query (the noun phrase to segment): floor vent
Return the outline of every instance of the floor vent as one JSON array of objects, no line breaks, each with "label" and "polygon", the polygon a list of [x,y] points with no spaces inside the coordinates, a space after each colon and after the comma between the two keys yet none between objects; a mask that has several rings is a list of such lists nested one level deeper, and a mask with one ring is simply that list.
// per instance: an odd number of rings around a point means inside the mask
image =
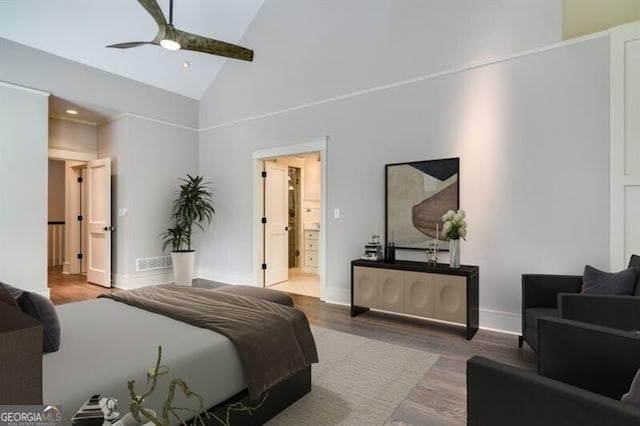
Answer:
[{"label": "floor vent", "polygon": [[154,270],[172,268],[172,260],[171,256],[161,256],[157,257],[142,258],[136,259],[136,272],[141,272]]}]

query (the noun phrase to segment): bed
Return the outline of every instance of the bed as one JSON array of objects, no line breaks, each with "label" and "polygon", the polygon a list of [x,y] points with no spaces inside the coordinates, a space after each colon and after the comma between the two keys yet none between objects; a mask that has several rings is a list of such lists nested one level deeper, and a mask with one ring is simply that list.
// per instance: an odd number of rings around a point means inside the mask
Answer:
[{"label": "bed", "polygon": [[[136,393],[143,393],[147,390],[146,371],[155,364],[158,345],[162,346],[162,364],[170,367],[170,373],[159,380],[157,389],[146,401],[145,406],[160,412],[165,399],[170,381],[175,377],[182,378],[194,392],[202,394],[206,408],[224,412],[227,405],[241,399],[249,406],[255,405],[265,397],[264,388],[268,395],[255,415],[232,420],[233,424],[261,424],[309,391],[311,386],[310,365],[318,360],[314,345],[309,350],[305,361],[282,378],[270,378],[266,384],[256,386],[249,374],[252,369],[247,367],[244,351],[222,334],[131,305],[129,300],[98,299],[57,306],[62,333],[59,351],[43,355],[43,403],[63,405],[64,424],[69,424],[72,414],[93,394],[115,397],[119,402],[119,413],[126,413],[131,399],[127,387],[127,380],[136,379]],[[290,366],[294,356],[289,357],[278,348],[266,349],[267,343],[260,343],[260,329],[250,345],[265,360]],[[282,312],[296,309],[256,299],[249,304],[257,303],[258,310],[274,310],[276,317],[282,316]],[[234,299],[255,299],[247,296],[227,295],[211,309],[194,303],[195,311],[217,310]],[[195,399],[188,400],[176,391],[175,405],[198,409]],[[147,288],[132,291],[113,293],[127,298],[137,292],[146,293],[167,290],[160,288]],[[206,293],[220,297],[218,290],[187,289],[201,299]],[[169,285],[171,291],[181,291],[163,296],[181,298],[182,291]],[[245,327],[248,334],[258,327],[252,326]],[[251,360],[249,366],[257,364],[260,360]],[[265,374],[270,375],[272,369],[268,368]],[[276,358],[270,359],[271,354],[277,354]]]}]

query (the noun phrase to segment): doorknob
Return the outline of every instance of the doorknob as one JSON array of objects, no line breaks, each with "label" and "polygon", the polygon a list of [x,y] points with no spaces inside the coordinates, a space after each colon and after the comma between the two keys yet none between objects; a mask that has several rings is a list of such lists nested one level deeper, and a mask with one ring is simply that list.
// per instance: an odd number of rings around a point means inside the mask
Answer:
[{"label": "doorknob", "polygon": [[115,227],[111,226],[105,226],[104,229],[104,231],[111,231],[111,232],[115,231]]}]

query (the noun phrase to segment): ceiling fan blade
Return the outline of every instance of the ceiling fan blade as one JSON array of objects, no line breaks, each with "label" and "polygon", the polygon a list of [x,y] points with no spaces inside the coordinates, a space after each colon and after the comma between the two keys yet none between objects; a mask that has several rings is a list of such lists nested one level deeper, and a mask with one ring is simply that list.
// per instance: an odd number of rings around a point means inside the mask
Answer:
[{"label": "ceiling fan blade", "polygon": [[177,29],[174,30],[178,41],[182,49],[212,54],[251,62],[253,59],[253,50],[229,43],[193,34]]},{"label": "ceiling fan blade", "polygon": [[167,23],[166,19],[163,13],[156,0],[137,0],[147,11],[153,18],[156,22],[159,28],[163,28],[166,27]]},{"label": "ceiling fan blade", "polygon": [[158,44],[154,42],[126,42],[124,43],[120,43],[106,46],[106,47],[123,49],[136,47],[149,44]]}]

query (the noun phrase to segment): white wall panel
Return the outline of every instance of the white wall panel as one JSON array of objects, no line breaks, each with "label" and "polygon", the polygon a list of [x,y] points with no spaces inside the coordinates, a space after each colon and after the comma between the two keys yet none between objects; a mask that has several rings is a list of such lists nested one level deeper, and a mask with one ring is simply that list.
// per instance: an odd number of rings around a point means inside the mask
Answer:
[{"label": "white wall panel", "polygon": [[625,191],[624,202],[625,212],[624,216],[625,220],[624,224],[625,228],[624,235],[624,258],[628,263],[628,260],[632,254],[640,254],[640,185],[639,185],[625,187]]},{"label": "white wall panel", "polygon": [[637,195],[640,184],[640,21],[610,29],[610,120],[611,124],[610,137],[610,227],[611,231],[610,254],[610,265],[612,270],[619,270],[626,267],[630,254],[640,254],[640,229],[637,224],[640,211],[640,199]]},{"label": "white wall panel", "polygon": [[627,41],[624,44],[624,55],[625,59],[624,74],[625,89],[624,100],[624,152],[625,162],[624,173],[626,176],[633,175],[640,175],[640,38]]},{"label": "white wall panel", "polygon": [[26,290],[37,291],[48,295],[47,282],[47,159],[48,95],[7,85],[0,84],[0,281]]}]

